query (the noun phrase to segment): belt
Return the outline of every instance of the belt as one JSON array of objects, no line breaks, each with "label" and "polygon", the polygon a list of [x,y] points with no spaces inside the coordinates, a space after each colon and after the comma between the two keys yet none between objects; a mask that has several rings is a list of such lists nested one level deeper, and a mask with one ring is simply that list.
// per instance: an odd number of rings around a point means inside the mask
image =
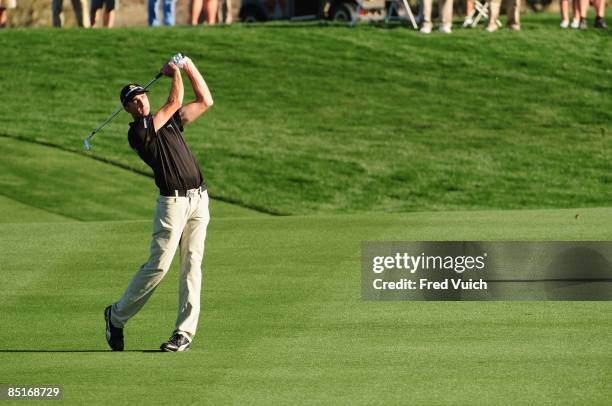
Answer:
[{"label": "belt", "polygon": [[191,197],[206,191],[206,185],[202,185],[198,187],[199,188],[184,190],[161,190],[160,188],[160,195],[163,196],[186,197]]}]

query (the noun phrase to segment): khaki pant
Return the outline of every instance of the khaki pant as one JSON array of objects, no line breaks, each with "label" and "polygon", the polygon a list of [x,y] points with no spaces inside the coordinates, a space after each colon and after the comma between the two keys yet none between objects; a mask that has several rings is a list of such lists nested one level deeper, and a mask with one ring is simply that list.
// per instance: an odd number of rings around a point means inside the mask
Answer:
[{"label": "khaki pant", "polygon": [[[86,0],[71,0],[77,23],[78,26],[88,28],[90,25],[90,21],[89,14],[87,5]],[[53,27],[61,27],[63,23],[63,0],[53,0],[52,5]]]},{"label": "khaki pant", "polygon": [[[438,5],[439,6],[440,24],[442,26],[451,26],[452,24],[453,0],[439,0]],[[432,13],[433,0],[422,0],[422,4],[423,26],[431,27],[432,25],[431,17]]]},{"label": "khaki pant", "polygon": [[[521,0],[507,0],[506,6],[507,8],[507,26],[520,26],[520,16]],[[502,0],[490,0],[490,12],[489,21],[495,22],[499,17],[501,5]]]},{"label": "khaki pant", "polygon": [[153,228],[150,257],[146,263],[142,265],[129,284],[122,298],[112,305],[111,320],[113,325],[120,328],[143,307],[169,269],[177,248],[180,246],[180,273],[178,315],[176,321],[176,331],[186,333],[191,337],[195,336],[200,309],[201,267],[204,251],[204,244],[209,217],[208,205],[209,201],[207,192],[193,189],[188,197],[158,197]]}]

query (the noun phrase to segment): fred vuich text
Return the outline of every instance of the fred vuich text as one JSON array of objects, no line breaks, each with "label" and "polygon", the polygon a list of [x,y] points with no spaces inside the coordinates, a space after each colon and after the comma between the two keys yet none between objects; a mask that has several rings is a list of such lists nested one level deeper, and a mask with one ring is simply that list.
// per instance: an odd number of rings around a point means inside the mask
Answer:
[{"label": "fred vuich text", "polygon": [[373,282],[374,289],[379,290],[450,290],[486,290],[488,286],[487,282],[482,279],[475,280],[471,279],[466,280],[460,279],[446,279],[439,281],[433,281],[423,278],[419,279],[418,281],[406,279],[405,278],[395,281],[384,281],[381,279],[375,279]]}]

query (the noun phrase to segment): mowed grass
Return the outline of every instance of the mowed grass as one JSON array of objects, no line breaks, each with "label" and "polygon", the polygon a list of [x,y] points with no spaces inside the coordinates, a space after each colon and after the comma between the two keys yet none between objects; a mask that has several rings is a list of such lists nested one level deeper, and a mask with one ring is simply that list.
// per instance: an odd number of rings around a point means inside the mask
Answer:
[{"label": "mowed grass", "polygon": [[[168,57],[179,50],[191,56],[205,74],[217,103],[203,118],[186,129],[186,137],[202,164],[212,195],[271,212],[288,214],[512,208],[606,207],[612,198],[609,152],[612,116],[611,79],[612,42],[610,32],[559,30],[557,14],[524,17],[523,32],[504,30],[489,36],[481,30],[456,30],[452,37],[439,34],[424,36],[400,26],[360,26],[353,28],[322,23],[278,24],[203,28],[88,30],[7,30],[0,35],[3,107],[0,111],[1,133],[53,143],[69,149],[82,150],[82,139],[115,109],[120,88],[129,81],[148,82]],[[92,154],[142,170],[147,169],[126,143],[128,115],[124,113],[96,137]],[[149,97],[156,108],[166,99],[170,83],[166,78],[153,86]],[[186,83],[188,97],[193,94]]]},{"label": "mowed grass", "polygon": [[147,259],[150,228],[149,221],[0,224],[0,311],[4,327],[0,329],[2,382],[20,384],[63,384],[66,404],[280,404],[600,404],[608,404],[612,390],[612,305],[608,302],[370,302],[360,300],[360,242],[364,240],[583,239],[606,240],[612,238],[612,213],[606,209],[584,209],[576,221],[575,210],[452,212],[408,214],[366,214],[318,216],[228,218],[212,219],[206,247],[200,328],[190,352],[182,354],[151,353],[171,334],[177,305],[177,266],[176,262],[145,308],[126,326],[126,353],[107,352],[102,314],[104,306],[118,299],[138,266]]}]

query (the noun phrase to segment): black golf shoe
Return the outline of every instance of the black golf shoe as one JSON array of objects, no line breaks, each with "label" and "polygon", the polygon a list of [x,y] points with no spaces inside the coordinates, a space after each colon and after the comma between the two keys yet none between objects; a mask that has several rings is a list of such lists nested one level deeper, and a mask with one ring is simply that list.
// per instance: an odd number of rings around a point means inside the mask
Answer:
[{"label": "black golf shoe", "polygon": [[160,350],[166,352],[176,352],[187,351],[190,346],[190,342],[188,338],[184,335],[180,333],[175,332],[169,340],[161,345]]},{"label": "black golf shoe", "polygon": [[124,351],[124,345],[123,328],[118,328],[114,326],[111,321],[111,306],[106,307],[104,312],[106,325],[106,338],[108,343],[110,347],[113,351]]},{"label": "black golf shoe", "polygon": [[603,17],[596,17],[594,25],[595,28],[606,29],[608,29],[608,26],[605,21]]}]

